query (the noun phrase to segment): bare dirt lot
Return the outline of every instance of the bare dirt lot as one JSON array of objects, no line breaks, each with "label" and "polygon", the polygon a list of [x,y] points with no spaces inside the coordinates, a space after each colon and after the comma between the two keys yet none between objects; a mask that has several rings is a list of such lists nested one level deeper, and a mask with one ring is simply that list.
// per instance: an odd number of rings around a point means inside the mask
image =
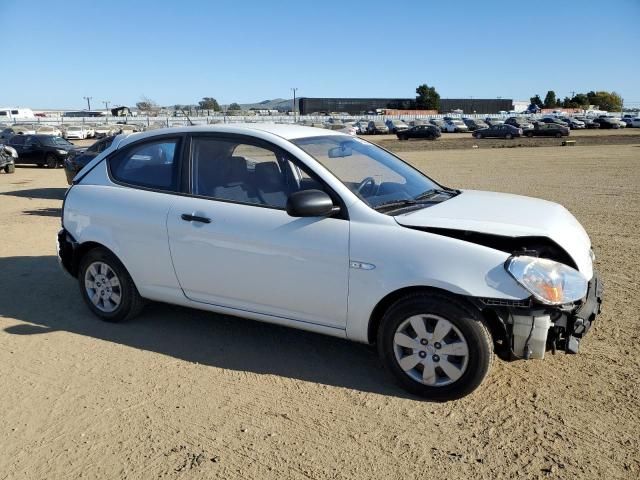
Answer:
[{"label": "bare dirt lot", "polygon": [[76,283],[59,270],[55,255],[55,238],[65,186],[64,171],[21,167],[12,175],[0,174],[0,479],[119,478],[288,478],[311,479],[338,478],[486,478],[637,479],[640,472],[640,148],[638,144],[563,148],[478,149],[406,152],[402,156],[448,186],[519,193],[561,202],[577,216],[591,236],[606,289],[604,311],[577,356],[550,355],[543,361],[508,363],[498,360],[484,384],[468,398],[443,404],[425,402],[409,396],[390,382],[371,348],[309,333],[159,304],[150,305],[140,317],[128,323],[113,325],[97,321],[82,303]]}]

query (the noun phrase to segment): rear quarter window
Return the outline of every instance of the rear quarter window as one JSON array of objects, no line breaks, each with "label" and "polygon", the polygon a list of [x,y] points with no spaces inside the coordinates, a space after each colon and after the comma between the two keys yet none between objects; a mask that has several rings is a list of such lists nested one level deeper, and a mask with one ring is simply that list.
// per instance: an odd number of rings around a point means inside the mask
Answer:
[{"label": "rear quarter window", "polygon": [[118,182],[133,186],[168,191],[177,191],[179,168],[178,160],[179,144],[179,139],[163,139],[132,146],[108,160],[111,177]]}]

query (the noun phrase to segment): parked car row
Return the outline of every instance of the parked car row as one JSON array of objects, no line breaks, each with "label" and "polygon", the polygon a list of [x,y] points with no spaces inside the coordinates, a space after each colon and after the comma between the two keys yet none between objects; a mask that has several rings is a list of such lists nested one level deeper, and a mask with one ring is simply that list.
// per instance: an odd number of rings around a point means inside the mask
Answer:
[{"label": "parked car row", "polygon": [[59,136],[44,135],[37,134],[33,135],[14,135],[8,140],[7,145],[14,149],[18,156],[14,158],[15,164],[35,164],[41,167],[56,168],[62,166],[64,161],[71,152],[75,152],[83,150]]},{"label": "parked car row", "polygon": [[[0,143],[5,142],[14,135],[46,135],[60,137],[67,139],[76,139],[80,140],[106,137],[123,131],[127,133],[139,132],[146,129],[141,125],[135,124],[87,124],[69,125],[65,124],[57,125],[19,124],[11,125],[0,125]],[[155,125],[148,128],[152,129]]]}]

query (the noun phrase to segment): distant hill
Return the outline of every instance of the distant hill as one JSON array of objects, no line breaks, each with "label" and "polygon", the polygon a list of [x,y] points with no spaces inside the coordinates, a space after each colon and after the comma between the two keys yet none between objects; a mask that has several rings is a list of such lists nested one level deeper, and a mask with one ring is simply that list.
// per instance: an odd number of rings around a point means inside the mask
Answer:
[{"label": "distant hill", "polygon": [[277,98],[270,100],[264,100],[260,102],[254,103],[244,104],[240,104],[243,110],[248,110],[252,108],[259,109],[276,110],[283,111],[287,111],[291,110],[292,106],[293,99],[287,99]]}]

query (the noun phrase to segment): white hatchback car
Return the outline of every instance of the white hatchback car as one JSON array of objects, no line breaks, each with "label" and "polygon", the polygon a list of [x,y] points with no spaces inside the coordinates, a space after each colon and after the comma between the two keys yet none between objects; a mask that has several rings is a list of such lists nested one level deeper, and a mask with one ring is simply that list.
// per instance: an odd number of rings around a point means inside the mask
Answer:
[{"label": "white hatchback car", "polygon": [[559,204],[521,196],[445,188],[384,149],[353,136],[310,127],[256,124],[174,128],[120,136],[77,175],[65,198],[57,249],[63,267],[79,281],[81,295],[90,309],[105,321],[121,321],[140,313],[145,298],[294,327],[376,345],[383,363],[403,387],[418,395],[440,400],[462,397],[475,389],[488,374],[494,351],[503,358],[542,358],[548,348],[577,353],[580,341],[600,311],[601,287],[592,266],[593,254],[588,235],[572,215]]}]

